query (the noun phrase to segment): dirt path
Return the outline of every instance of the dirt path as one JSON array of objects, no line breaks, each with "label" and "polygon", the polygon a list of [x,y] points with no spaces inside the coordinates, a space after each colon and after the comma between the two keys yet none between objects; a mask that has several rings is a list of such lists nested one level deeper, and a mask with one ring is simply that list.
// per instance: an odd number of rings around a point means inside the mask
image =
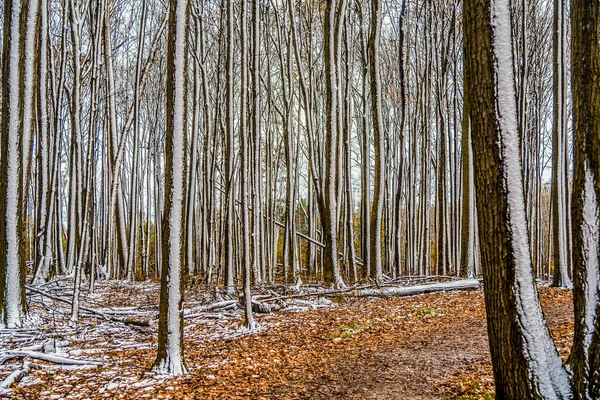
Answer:
[{"label": "dirt path", "polygon": [[[493,391],[493,384],[489,350],[487,342],[487,327],[485,316],[479,310],[475,312],[470,308],[450,319],[442,326],[426,325],[425,332],[400,340],[393,346],[385,346],[351,361],[343,362],[342,368],[345,379],[339,385],[333,385],[329,382],[323,382],[317,388],[318,397],[329,398],[360,399],[396,399],[401,400],[451,398],[489,398]],[[546,316],[550,328],[557,341],[557,345],[563,356],[567,356],[572,333],[572,309],[571,298],[569,292],[552,289],[542,289],[542,299]],[[483,299],[481,293],[464,294],[473,305],[482,306]],[[437,304],[433,296],[424,300],[427,304],[431,301]]]},{"label": "dirt path", "polygon": [[354,379],[348,379],[348,386],[338,395],[343,398],[370,399],[429,399],[438,398],[434,385],[455,375],[477,363],[486,364],[490,358],[486,340],[485,320],[480,320],[473,323],[455,325],[451,331],[444,330],[433,332],[431,336],[423,338],[412,338],[397,348],[382,349],[367,359],[348,365],[348,376],[356,375]]},{"label": "dirt path", "polygon": [[[482,372],[487,375],[489,367],[489,355],[485,317],[477,310],[470,309],[460,315],[454,315],[450,318],[432,316],[427,319],[427,315],[421,316],[424,329],[415,334],[403,335],[399,333],[396,342],[383,344],[378,348],[342,364],[342,370],[345,378],[341,385],[332,385],[328,382],[323,382],[318,388],[319,396],[325,398],[380,399],[435,399],[448,396],[452,393],[444,393],[446,388],[457,390],[449,383],[455,380],[468,379],[470,373]],[[474,388],[465,388],[466,395],[476,395],[477,390],[486,395],[491,388],[491,381],[473,384]],[[434,295],[424,299],[421,310],[439,309],[439,302]],[[462,294],[477,303],[480,301],[478,293]],[[441,319],[441,323],[429,323],[432,318]],[[447,294],[437,296],[444,298]]]},{"label": "dirt path", "polygon": [[[191,374],[178,379],[160,379],[147,373],[155,357],[155,332],[150,331],[133,339],[131,330],[90,340],[88,333],[79,343],[72,343],[81,353],[96,357],[100,353],[106,362],[101,368],[67,370],[37,365],[26,379],[12,394],[14,398],[123,399],[211,399],[215,398],[240,399],[476,399],[489,399],[494,390],[487,340],[482,291],[431,294],[406,298],[374,299],[358,299],[338,298],[336,307],[297,313],[281,312],[259,318],[259,322],[265,329],[257,334],[225,339],[221,332],[231,332],[241,322],[236,320],[196,322],[185,327],[186,361]],[[572,298],[569,291],[543,288],[540,295],[561,355],[566,356],[572,339]],[[141,347],[124,349],[121,344],[125,338],[137,342]],[[129,299],[137,293],[150,293],[133,288],[122,293],[123,299]],[[120,292],[112,289],[116,303]],[[152,304],[156,293],[147,298]]]}]

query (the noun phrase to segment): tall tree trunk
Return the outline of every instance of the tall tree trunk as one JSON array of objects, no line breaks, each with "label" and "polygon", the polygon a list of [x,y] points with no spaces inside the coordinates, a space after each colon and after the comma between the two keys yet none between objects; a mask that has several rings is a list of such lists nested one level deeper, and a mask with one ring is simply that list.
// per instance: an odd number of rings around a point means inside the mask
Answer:
[{"label": "tall tree trunk", "polygon": [[325,180],[323,224],[325,248],[323,272],[325,282],[333,284],[337,287],[346,287],[341,277],[338,259],[338,217],[337,184],[339,163],[338,159],[339,149],[338,125],[339,115],[339,77],[338,60],[340,20],[345,12],[345,0],[328,0],[325,12],[325,31],[324,45],[325,49],[326,97]]},{"label": "tall tree trunk", "polygon": [[464,277],[475,276],[475,243],[476,207],[474,181],[472,141],[471,134],[471,123],[472,119],[468,93],[469,87],[468,79],[472,79],[466,73],[466,69],[463,77],[464,81],[463,118],[462,125],[462,196],[461,200],[462,204],[461,239],[461,258],[460,263],[459,276]]},{"label": "tall tree trunk", "polygon": [[19,0],[7,0],[4,5],[3,53],[2,60],[2,133],[0,137],[0,174],[4,177],[0,181],[0,326],[8,328],[16,328],[21,326],[25,317],[26,308],[25,297],[25,265],[23,244],[22,207],[23,192],[22,167],[22,145],[21,141],[22,127],[21,115],[22,95],[22,63],[24,59],[21,53],[22,30],[24,25],[23,16],[23,3]]},{"label": "tall tree trunk", "polygon": [[161,281],[158,345],[157,356],[152,369],[159,373],[174,375],[186,374],[187,370],[184,362],[183,347],[183,281],[182,276],[185,265],[184,245],[185,241],[184,232],[185,213],[183,202],[185,195],[185,150],[187,98],[186,94],[187,80],[187,52],[189,7],[188,0],[170,0],[168,45],[167,54],[166,118],[165,165],[165,204],[163,217],[164,225],[162,240],[163,258]]},{"label": "tall tree trunk", "polygon": [[252,0],[252,58],[251,65],[252,85],[251,89],[252,111],[252,118],[251,122],[252,128],[252,169],[253,173],[251,183],[252,181],[252,236],[253,240],[252,247],[253,251],[252,264],[253,276],[255,284],[261,284],[265,278],[264,273],[264,256],[261,250],[263,246],[264,234],[262,227],[262,216],[263,214],[261,197],[262,189],[261,142],[261,107],[260,74],[261,70],[260,55],[261,45],[260,0]]},{"label": "tall tree trunk", "polygon": [[234,223],[234,198],[235,196],[234,183],[234,102],[233,98],[234,90],[233,74],[234,68],[233,51],[234,53],[233,20],[233,0],[222,0],[226,2],[227,12],[227,42],[226,71],[226,116],[225,151],[225,199],[226,205],[224,231],[224,238],[225,244],[224,248],[225,258],[225,287],[228,293],[232,293],[235,288],[234,279],[234,244],[233,239],[234,233],[233,229]]},{"label": "tall tree trunk", "polygon": [[568,376],[548,331],[538,298],[529,246],[519,151],[519,135],[516,97],[514,87],[511,24],[508,0],[465,0],[464,18],[466,50],[465,65],[469,77],[467,94],[471,108],[474,163],[477,173],[475,179],[483,272],[486,286],[485,301],[488,318],[488,331],[496,388],[496,397],[503,399],[568,399],[572,396]]},{"label": "tall tree trunk", "polygon": [[399,74],[400,96],[400,124],[398,129],[400,136],[398,154],[399,152],[398,172],[398,176],[394,204],[394,217],[396,222],[394,228],[393,240],[394,250],[394,267],[398,275],[408,275],[407,264],[402,262],[402,216],[403,204],[402,197],[404,182],[404,165],[405,143],[406,100],[405,47],[405,26],[406,0],[402,0],[402,3],[399,18],[399,35],[398,54]]},{"label": "tall tree trunk", "polygon": [[598,154],[600,147],[600,70],[600,4],[592,0],[573,0],[571,12],[572,42],[571,41],[573,110],[574,118],[573,130],[574,134],[574,174],[572,204],[574,301],[575,320],[574,324],[575,336],[570,361],[573,371],[574,398],[579,399],[600,398],[600,322],[598,316],[598,306],[600,302],[600,279],[598,253],[599,228],[598,213],[598,195],[600,191],[600,161]]},{"label": "tall tree trunk", "polygon": [[[109,186],[111,192],[109,198],[116,198],[116,216],[114,204],[109,206],[108,225],[108,233],[109,231],[107,258],[104,263],[108,266],[108,272],[114,277],[119,277],[119,268],[125,268],[127,260],[127,238],[125,214],[125,206],[123,196],[121,189],[121,179],[120,164],[117,159],[118,155],[119,142],[122,141],[119,137],[119,131],[117,126],[116,93],[113,62],[111,33],[110,30],[110,1],[106,0],[104,9],[105,13],[104,24],[104,59],[106,71],[106,80],[108,123],[110,140],[106,141],[109,148],[109,158],[108,168],[110,172],[109,177],[115,184]],[[114,264],[112,258],[113,238],[116,234],[116,251],[118,258],[118,265]]]},{"label": "tall tree trunk", "polygon": [[247,4],[246,0],[242,0],[241,5],[241,66],[240,119],[240,151],[241,165],[240,172],[241,176],[240,183],[241,208],[242,226],[242,254],[244,294],[244,324],[247,329],[251,330],[256,327],[252,312],[251,277],[252,268],[251,263],[250,229],[249,216],[249,177],[248,173],[249,165],[249,146],[250,138],[247,127],[248,81],[248,60],[247,31]]},{"label": "tall tree trunk", "polygon": [[565,97],[566,91],[565,85],[566,81],[565,65],[566,61],[564,45],[565,41],[565,9],[564,0],[554,0],[553,54],[553,132],[552,155],[552,178],[551,199],[554,212],[552,222],[553,252],[553,265],[554,269],[553,286],[571,287],[572,283],[569,274],[569,262],[571,257],[568,245],[568,229],[567,220],[568,216],[567,199],[568,190],[567,173],[567,123],[566,110],[567,106]]},{"label": "tall tree trunk", "polygon": [[373,127],[375,165],[374,186],[373,203],[371,207],[370,218],[371,231],[370,242],[370,255],[371,277],[379,281],[383,279],[382,248],[382,218],[385,184],[385,159],[383,155],[384,139],[384,130],[382,114],[379,47],[381,27],[381,0],[371,0],[371,31],[368,45],[369,49],[369,63],[371,94],[371,107]]},{"label": "tall tree trunk", "polygon": [[126,275],[127,279],[131,281],[134,277],[134,271],[136,262],[135,257],[138,240],[137,197],[138,183],[139,143],[141,134],[140,129],[140,109],[141,85],[141,80],[145,35],[147,11],[147,0],[142,0],[140,22],[140,27],[135,75],[135,79],[133,113],[133,147],[130,186],[129,225],[129,246],[127,256]]}]

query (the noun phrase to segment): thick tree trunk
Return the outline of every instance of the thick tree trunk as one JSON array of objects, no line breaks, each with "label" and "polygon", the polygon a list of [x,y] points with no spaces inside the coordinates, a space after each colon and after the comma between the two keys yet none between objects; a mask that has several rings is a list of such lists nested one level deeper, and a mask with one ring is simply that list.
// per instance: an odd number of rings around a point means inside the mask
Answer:
[{"label": "thick tree trunk", "polygon": [[488,316],[488,331],[496,388],[496,397],[500,399],[569,399],[571,395],[568,376],[548,331],[537,295],[529,246],[519,151],[519,135],[517,119],[517,108],[513,76],[509,0],[466,0],[464,17],[466,52],[465,57],[469,102],[472,108],[472,127],[476,190],[486,308]]},{"label": "thick tree trunk", "polygon": [[2,67],[2,135],[0,135],[0,175],[4,178],[0,179],[0,326],[10,328],[20,327],[24,320],[26,309],[24,284],[25,280],[25,264],[24,260],[22,215],[23,183],[21,172],[22,168],[21,118],[22,72],[21,42],[23,6],[20,0],[7,0],[4,5],[4,23]]},{"label": "thick tree trunk", "polygon": [[579,399],[599,398],[600,394],[600,325],[598,315],[598,307],[600,296],[600,279],[598,253],[599,228],[598,213],[598,195],[600,191],[600,161],[598,151],[600,147],[600,48],[600,3],[592,0],[573,0],[571,14],[572,38],[572,81],[574,126],[574,175],[572,201],[574,302],[575,320],[575,336],[570,361],[573,371],[574,398]]}]

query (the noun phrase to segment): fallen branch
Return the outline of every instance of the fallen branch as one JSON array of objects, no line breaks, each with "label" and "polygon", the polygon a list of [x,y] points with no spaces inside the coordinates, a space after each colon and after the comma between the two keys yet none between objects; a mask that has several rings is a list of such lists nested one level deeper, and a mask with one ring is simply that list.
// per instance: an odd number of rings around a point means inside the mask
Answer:
[{"label": "fallen branch", "polygon": [[280,300],[305,298],[308,297],[331,296],[340,295],[360,297],[379,296],[389,297],[390,296],[408,296],[448,290],[459,290],[476,289],[480,288],[480,282],[476,279],[462,279],[446,282],[408,286],[387,286],[374,284],[342,289],[307,293],[283,296],[274,296],[271,298],[262,298],[260,302],[270,302]]},{"label": "fallen branch", "polygon": [[212,311],[218,311],[216,310],[222,311],[226,310],[230,308],[236,308],[238,301],[236,300],[226,300],[228,301],[223,301],[211,304],[193,309],[189,309],[184,312],[184,318],[186,319],[199,317],[209,313]]},{"label": "fallen branch", "polygon": [[28,374],[30,370],[30,366],[31,364],[29,360],[24,360],[21,368],[15,370],[6,378],[0,383],[0,393],[4,393],[14,384],[20,381],[22,377]]},{"label": "fallen branch", "polygon": [[98,366],[102,364],[101,362],[93,360],[80,360],[54,355],[46,354],[41,352],[28,350],[11,350],[0,353],[0,365],[6,361],[11,359],[28,357],[57,364],[66,365],[75,365]]},{"label": "fallen branch", "polygon": [[233,315],[229,315],[221,313],[209,313],[208,312],[204,313],[190,314],[185,316],[185,319],[199,318],[214,319],[218,319],[235,318],[235,316]]},{"label": "fallen branch", "polygon": [[357,287],[333,290],[314,292],[306,293],[302,294],[286,295],[282,296],[278,295],[271,297],[272,298],[261,299],[262,302],[268,302],[280,300],[293,299],[310,297],[329,296],[351,292],[368,288],[375,286],[373,285],[364,285]]},{"label": "fallen branch", "polygon": [[[149,320],[138,320],[131,318],[127,318],[123,319],[114,317],[106,314],[107,313],[83,306],[79,306],[79,310],[87,313],[100,316],[104,318],[109,321],[120,323],[127,325],[146,327],[150,325]],[[72,305],[72,301],[53,295],[38,289],[29,285],[26,285],[26,289],[30,291],[40,295],[51,299],[57,301]]]},{"label": "fallen branch", "polygon": [[461,280],[456,280],[448,282],[396,287],[383,287],[375,289],[366,289],[360,290],[353,294],[354,296],[359,297],[381,296],[385,297],[398,296],[409,296],[437,292],[455,290],[479,289],[481,285],[478,279],[465,279]]}]

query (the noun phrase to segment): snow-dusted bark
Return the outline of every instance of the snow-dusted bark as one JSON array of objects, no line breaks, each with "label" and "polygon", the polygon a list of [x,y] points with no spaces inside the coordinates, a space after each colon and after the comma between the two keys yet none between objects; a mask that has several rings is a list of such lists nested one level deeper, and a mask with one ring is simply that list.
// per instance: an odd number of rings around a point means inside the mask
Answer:
[{"label": "snow-dusted bark", "polygon": [[25,268],[21,243],[22,235],[22,201],[23,197],[22,182],[22,152],[21,89],[20,85],[23,63],[20,50],[21,40],[20,18],[23,11],[21,0],[9,0],[4,3],[3,67],[2,131],[0,142],[0,202],[0,326],[14,328],[22,325],[26,309],[24,283]]},{"label": "snow-dusted bark", "polygon": [[571,390],[568,376],[549,333],[539,301],[533,271],[529,243],[521,167],[516,95],[514,86],[510,7],[510,0],[493,0],[482,5],[480,1],[466,0],[465,5],[466,66],[469,76],[467,92],[472,110],[472,128],[478,215],[490,347],[498,398],[519,399],[529,398],[566,399],[571,398]]},{"label": "snow-dusted bark", "polygon": [[165,148],[165,200],[163,236],[162,235],[163,257],[161,280],[158,351],[153,370],[158,373],[174,375],[181,375],[187,372],[183,356],[183,284],[182,275],[185,263],[184,252],[184,206],[183,201],[185,194],[185,150],[184,146],[186,130],[186,92],[187,62],[188,0],[171,0],[169,20],[166,102],[167,126]]},{"label": "snow-dusted bark", "polygon": [[371,91],[371,109],[373,126],[375,165],[374,187],[373,202],[370,213],[370,223],[372,228],[370,240],[371,264],[371,276],[377,280],[383,280],[382,247],[382,217],[384,197],[385,166],[384,145],[384,135],[381,99],[381,86],[379,48],[381,25],[381,12],[382,4],[381,0],[371,0],[371,31],[369,39],[369,64]]},{"label": "snow-dusted bark", "polygon": [[496,90],[496,102],[495,107],[499,137],[500,154],[508,206],[507,221],[509,231],[512,236],[512,246],[514,261],[514,290],[516,304],[517,320],[521,327],[523,338],[523,349],[525,360],[529,365],[534,390],[546,399],[570,397],[570,389],[567,375],[547,328],[538,298],[533,273],[527,228],[520,160],[518,156],[519,152],[519,137],[516,110],[516,101],[512,73],[512,62],[510,4],[509,0],[494,1],[491,9],[492,25],[492,45],[494,60],[494,74]]},{"label": "snow-dusted bark", "polygon": [[32,143],[34,128],[34,91],[36,64],[37,58],[35,52],[35,47],[38,37],[36,34],[37,23],[39,11],[39,0],[30,0],[27,2],[26,19],[26,28],[24,34],[24,62],[23,70],[24,78],[23,87],[22,136],[23,172],[22,170],[23,187],[26,187],[29,179],[30,167],[30,154],[32,147]]},{"label": "snow-dusted bark", "polygon": [[394,205],[394,218],[395,220],[393,238],[393,246],[394,260],[393,267],[397,276],[408,275],[407,264],[402,262],[403,258],[402,251],[402,243],[403,225],[402,221],[403,203],[402,197],[404,189],[405,172],[405,129],[407,109],[406,104],[406,88],[405,43],[405,26],[406,0],[402,0],[399,18],[398,53],[399,74],[400,96],[400,112],[401,114],[399,127],[400,137],[398,148],[399,159],[398,166],[398,173]]},{"label": "snow-dusted bark", "polygon": [[585,155],[576,149],[576,163],[573,190],[573,227],[574,247],[573,251],[574,261],[574,298],[575,326],[574,343],[569,361],[574,372],[574,387],[577,398],[586,398],[584,394],[589,384],[590,367],[589,352],[597,316],[598,298],[600,279],[598,265],[598,248],[599,232],[598,207],[592,174],[588,166],[579,165],[579,157]]},{"label": "snow-dusted bark", "polygon": [[598,309],[600,295],[598,247],[600,224],[598,218],[598,196],[600,192],[600,161],[599,157],[600,141],[600,89],[598,85],[600,78],[600,3],[593,0],[573,0],[571,10],[572,42],[571,54],[572,60],[573,124],[574,173],[572,203],[573,258],[575,334],[569,363],[573,370],[574,397],[578,399],[592,399],[600,397],[600,325],[598,317]]},{"label": "snow-dusted bark", "polygon": [[39,71],[38,84],[39,95],[37,101],[37,110],[39,117],[38,127],[39,143],[38,171],[40,178],[38,182],[39,199],[38,210],[38,224],[36,228],[36,248],[38,255],[37,266],[34,275],[33,284],[36,285],[45,282],[49,279],[50,271],[51,247],[49,248],[50,258],[46,260],[46,254],[52,232],[47,227],[48,214],[52,213],[53,200],[48,196],[51,190],[51,179],[52,168],[50,147],[52,142],[49,135],[48,116],[47,82],[48,72],[47,40],[48,30],[48,19],[47,0],[41,0],[40,5]]}]

